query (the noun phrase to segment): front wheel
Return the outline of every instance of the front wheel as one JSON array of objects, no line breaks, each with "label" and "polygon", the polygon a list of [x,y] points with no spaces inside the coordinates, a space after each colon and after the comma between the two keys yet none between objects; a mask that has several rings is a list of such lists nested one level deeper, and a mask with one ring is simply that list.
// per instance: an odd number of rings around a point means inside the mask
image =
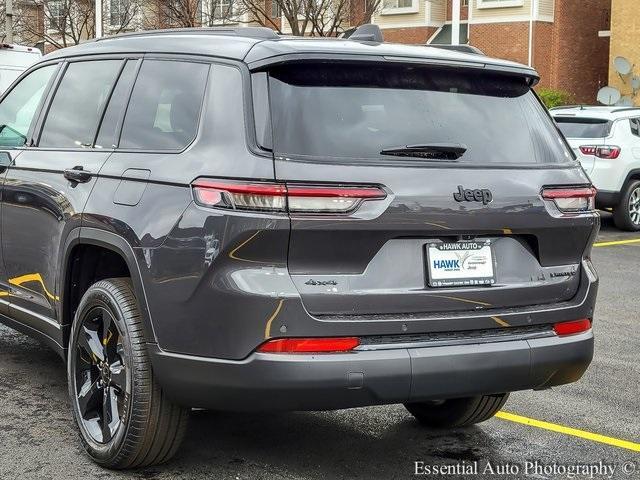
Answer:
[{"label": "front wheel", "polygon": [[493,417],[502,407],[508,399],[509,393],[487,395],[472,397],[404,404],[408,411],[423,425],[433,428],[452,428],[465,427],[485,421]]},{"label": "front wheel", "polygon": [[624,189],[621,194],[620,204],[614,210],[614,224],[620,229],[628,231],[640,231],[640,181],[632,181]]},{"label": "front wheel", "polygon": [[128,279],[110,279],[97,282],[83,296],[73,321],[68,354],[68,381],[73,413],[83,446],[93,460],[104,467],[117,469],[141,467],[164,462],[175,453],[184,435],[189,411],[174,404],[166,398],[154,377],[144,339],[138,305]]}]

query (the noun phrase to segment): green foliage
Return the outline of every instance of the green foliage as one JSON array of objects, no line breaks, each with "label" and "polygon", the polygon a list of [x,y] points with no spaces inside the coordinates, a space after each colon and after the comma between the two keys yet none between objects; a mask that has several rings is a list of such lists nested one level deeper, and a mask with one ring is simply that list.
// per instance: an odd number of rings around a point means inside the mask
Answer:
[{"label": "green foliage", "polygon": [[547,108],[550,108],[572,104],[572,95],[565,91],[546,88],[541,88],[536,91]]}]

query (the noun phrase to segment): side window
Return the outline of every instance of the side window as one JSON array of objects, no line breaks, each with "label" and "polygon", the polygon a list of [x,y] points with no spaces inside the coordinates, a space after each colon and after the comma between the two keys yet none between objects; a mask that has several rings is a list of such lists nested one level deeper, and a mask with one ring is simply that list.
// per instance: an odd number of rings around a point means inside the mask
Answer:
[{"label": "side window", "polygon": [[636,136],[640,138],[640,118],[631,118],[630,121],[631,133]]},{"label": "side window", "polygon": [[124,121],[119,147],[125,149],[166,150],[181,150],[191,143],[195,137],[204,96],[209,68],[207,64],[178,61],[154,60],[144,60],[134,87]]},{"label": "side window", "polygon": [[122,60],[100,60],[97,61],[76,62],[69,65],[55,94],[44,124],[39,143],[39,147],[74,148],[92,145],[105,104],[117,77],[122,64]]},{"label": "side window", "polygon": [[100,128],[95,147],[98,148],[114,148],[117,143],[116,135],[118,127],[118,123],[126,107],[129,91],[135,75],[136,70],[137,60],[129,60],[122,71],[105,112]]},{"label": "side window", "polygon": [[17,147],[25,144],[29,128],[34,118],[35,113],[42,98],[47,84],[58,65],[50,65],[38,69],[34,71],[20,81],[7,95],[0,104],[0,147]]}]

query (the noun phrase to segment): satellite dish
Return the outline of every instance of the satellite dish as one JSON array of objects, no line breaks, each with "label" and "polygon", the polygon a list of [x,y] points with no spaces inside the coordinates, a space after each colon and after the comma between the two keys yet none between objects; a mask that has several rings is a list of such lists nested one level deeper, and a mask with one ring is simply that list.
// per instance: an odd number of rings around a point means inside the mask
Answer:
[{"label": "satellite dish", "polygon": [[640,77],[638,76],[634,76],[631,81],[631,85],[634,90],[636,90],[640,89]]},{"label": "satellite dish", "polygon": [[633,66],[627,58],[619,56],[614,59],[614,66],[617,72],[621,75],[628,75],[632,70]]},{"label": "satellite dish", "polygon": [[615,105],[627,107],[632,107],[633,105],[633,99],[629,96],[624,96],[620,98],[620,100]]},{"label": "satellite dish", "polygon": [[608,106],[615,105],[621,98],[621,94],[619,90],[615,88],[607,86],[600,89],[598,93],[597,98],[598,102],[604,105],[610,105]]}]

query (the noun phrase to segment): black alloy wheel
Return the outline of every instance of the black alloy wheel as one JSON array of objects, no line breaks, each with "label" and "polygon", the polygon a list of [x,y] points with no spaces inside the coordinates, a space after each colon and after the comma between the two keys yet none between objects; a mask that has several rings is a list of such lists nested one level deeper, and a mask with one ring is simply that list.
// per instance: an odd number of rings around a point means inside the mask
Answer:
[{"label": "black alloy wheel", "polygon": [[97,443],[105,444],[110,442],[122,424],[124,413],[128,410],[127,406],[130,396],[127,368],[124,361],[124,348],[121,334],[111,313],[105,307],[96,307],[88,312],[82,322],[76,343],[75,368],[75,389],[77,406],[85,429]]}]

